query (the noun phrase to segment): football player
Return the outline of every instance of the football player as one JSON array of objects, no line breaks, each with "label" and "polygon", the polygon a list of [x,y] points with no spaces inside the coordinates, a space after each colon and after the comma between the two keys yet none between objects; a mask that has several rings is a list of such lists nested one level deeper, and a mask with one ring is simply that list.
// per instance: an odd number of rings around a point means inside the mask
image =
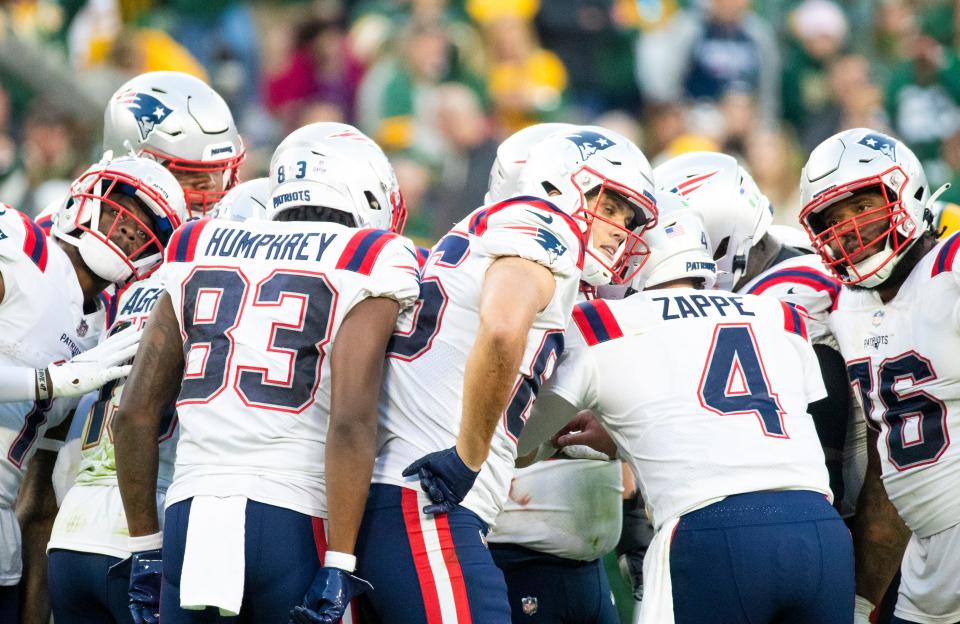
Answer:
[{"label": "football player", "polygon": [[[694,209],[702,215],[718,270],[718,287],[740,293],[770,295],[805,309],[809,331],[828,392],[827,398],[810,407],[822,443],[837,505],[844,499],[843,456],[848,427],[855,431],[857,421],[851,418],[849,389],[845,382],[843,359],[831,334],[827,321],[840,290],[840,284],[810,249],[795,246],[771,231],[772,207],[748,172],[731,156],[712,152],[697,152],[678,156],[658,166],[654,173],[658,187],[683,195]],[[851,495],[855,499],[858,484],[850,483]]]},{"label": "football player", "polygon": [[957,391],[960,386],[960,265],[957,261],[960,234],[938,242],[930,209],[939,193],[931,193],[921,163],[906,145],[878,131],[861,128],[842,132],[824,141],[811,154],[801,174],[802,223],[825,264],[845,286],[829,319],[853,385],[869,424],[868,466],[853,527],[857,559],[857,622],[864,622],[900,565],[901,582],[893,621],[929,624],[960,621],[960,500],[956,485],[960,456],[951,444],[949,431],[957,422]]},{"label": "football player", "polygon": [[[48,544],[48,576],[52,609],[56,621],[62,623],[95,623],[116,624],[129,621],[130,614],[127,608],[127,589],[130,575],[127,537],[128,531],[117,484],[112,422],[124,388],[124,380],[120,379],[102,387],[95,402],[81,416],[85,419],[80,436],[80,459],[74,484],[61,502]],[[140,279],[131,282],[117,291],[107,309],[108,336],[132,327],[140,332],[164,288],[157,272],[153,271]],[[160,442],[158,492],[159,505],[172,477],[176,440],[176,417],[170,411],[161,426],[158,438]],[[180,196],[174,195],[177,201],[171,203],[177,226],[187,220],[186,206]],[[160,242],[167,243],[171,232]]]},{"label": "football player", "polygon": [[[44,552],[56,507],[50,477],[60,443],[44,437],[48,429],[66,416],[75,403],[53,398],[86,392],[126,372],[121,364],[135,351],[135,337],[130,331],[93,349],[91,353],[111,352],[113,361],[94,356],[84,363],[33,371],[32,367],[73,357],[97,343],[106,313],[97,298],[106,286],[150,274],[162,256],[162,245],[179,223],[183,205],[182,193],[172,174],[148,159],[126,157],[97,163],[75,181],[53,227],[54,239],[46,238],[38,226],[15,210],[0,206],[0,333],[4,363],[28,371],[22,380],[30,400],[0,402],[0,444],[6,450],[0,462],[0,542],[0,620],[6,621],[15,604],[15,586],[21,574],[21,537],[12,511],[28,463],[31,468],[16,508],[23,528],[26,605],[44,615],[46,600],[43,577],[46,567]],[[3,375],[4,386],[18,378],[8,368]]]},{"label": "football player", "polygon": [[[516,470],[505,505],[488,540],[493,558],[504,573],[514,622],[541,622],[598,623],[619,621],[601,558],[622,540],[627,559],[646,549],[651,535],[641,501],[637,518],[624,519],[621,537],[622,507],[632,512],[638,503],[632,495],[622,504],[621,464],[582,446],[567,446],[551,458],[559,461],[542,462]],[[659,224],[644,235],[652,251],[641,271],[647,288],[677,279],[676,275],[702,280],[709,289],[715,281],[715,263],[702,257],[708,251],[701,218],[687,207],[680,195],[659,191],[655,193]],[[632,583],[642,583],[640,569],[626,577]]]},{"label": "football player", "polygon": [[[565,337],[569,348],[553,377],[544,384],[519,443],[519,453],[538,459],[556,452],[550,434],[560,428],[557,445],[589,443],[612,457],[618,455],[630,464],[652,514],[656,534],[644,559],[644,594],[637,622],[695,624],[706,622],[850,622],[853,597],[853,559],[849,532],[829,502],[830,492],[823,456],[807,405],[824,396],[823,384],[801,312],[790,305],[772,298],[701,289],[710,280],[711,252],[696,243],[670,249],[672,230],[696,234],[697,220],[672,219],[662,212],[663,227],[646,235],[651,248],[650,273],[659,287],[618,301],[595,300],[578,304]],[[562,424],[585,408],[595,413],[613,441],[583,412],[567,425]],[[699,267],[707,279],[694,279],[690,268]],[[649,278],[642,270],[636,288]]]},{"label": "football player", "polygon": [[[547,462],[515,471],[504,507],[488,537],[492,558],[504,575],[513,621],[550,622],[563,619],[595,623],[618,621],[608,579],[600,558],[614,547],[620,530],[621,490],[620,463],[578,457],[571,449],[569,454],[557,454],[565,461]],[[546,137],[561,130],[575,132],[577,127],[569,124],[548,123],[530,126],[512,135],[498,146],[496,159],[491,169],[489,188],[485,200],[487,204],[507,200],[517,192],[518,179],[531,148]],[[594,295],[595,286],[582,282],[580,299]],[[588,496],[591,504],[582,504]]]},{"label": "football player", "polygon": [[425,266],[415,322],[402,327],[391,341],[380,409],[381,438],[362,527],[356,548],[360,575],[374,583],[376,591],[362,598],[373,621],[405,623],[470,621],[503,623],[510,620],[506,586],[482,540],[506,499],[513,470],[515,445],[533,397],[563,348],[561,337],[584,275],[607,282],[643,250],[640,232],[653,224],[656,216],[649,165],[639,149],[619,134],[603,129],[577,128],[550,136],[532,149],[521,172],[519,196],[476,209],[438,242]]},{"label": "football player", "polygon": [[187,74],[171,71],[157,71],[138,75],[121,86],[110,99],[104,114],[104,150],[112,150],[114,154],[133,153],[156,160],[172,172],[182,187],[190,215],[194,217],[204,216],[239,181],[238,169],[246,154],[231,112],[223,98],[201,80]]},{"label": "football player", "polygon": [[[130,605],[136,622],[154,622],[160,609],[165,623],[208,621],[219,613],[252,622],[286,622],[290,611],[308,620],[326,600],[368,587],[351,575],[351,558],[326,552],[327,493],[338,485],[323,477],[328,415],[333,429],[342,421],[376,420],[377,389],[380,385],[385,348],[400,314],[411,309],[420,291],[413,243],[395,233],[402,229],[405,211],[392,168],[377,145],[350,125],[320,123],[294,131],[278,146],[271,161],[271,220],[238,222],[215,219],[190,222],[173,235],[162,274],[164,289],[152,311],[113,425],[119,484],[130,535]],[[180,429],[174,477],[167,491],[163,534],[157,517],[157,439],[166,413],[175,402]],[[363,445],[376,443],[369,431]]]}]

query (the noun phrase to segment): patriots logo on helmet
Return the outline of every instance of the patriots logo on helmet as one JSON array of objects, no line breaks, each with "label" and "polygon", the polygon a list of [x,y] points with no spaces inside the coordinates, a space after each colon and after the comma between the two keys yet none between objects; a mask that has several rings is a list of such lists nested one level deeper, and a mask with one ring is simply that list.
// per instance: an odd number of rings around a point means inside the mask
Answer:
[{"label": "patriots logo on helmet", "polygon": [[536,235],[536,240],[547,252],[552,263],[554,261],[565,253],[567,248],[564,246],[556,235],[548,230],[538,227]]},{"label": "patriots logo on helmet", "polygon": [[141,141],[145,141],[153,131],[156,125],[161,123],[174,111],[154,96],[144,93],[130,91],[122,94],[118,98],[132,114],[136,120],[138,125]]},{"label": "patriots logo on helmet", "polygon": [[575,134],[567,135],[565,138],[575,144],[578,148],[581,154],[582,159],[586,160],[598,151],[603,150],[615,145],[613,141],[607,137],[597,132],[591,131],[584,131]]},{"label": "patriots logo on helmet", "polygon": [[861,145],[880,152],[892,160],[896,160],[895,150],[896,146],[896,140],[888,136],[878,133],[868,133],[857,142]]}]

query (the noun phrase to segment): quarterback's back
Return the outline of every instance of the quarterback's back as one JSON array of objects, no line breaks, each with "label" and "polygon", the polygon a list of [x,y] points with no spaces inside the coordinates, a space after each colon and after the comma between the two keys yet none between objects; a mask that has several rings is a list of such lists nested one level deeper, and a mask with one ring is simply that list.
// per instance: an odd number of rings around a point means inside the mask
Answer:
[{"label": "quarterback's back", "polygon": [[[199,494],[242,494],[258,500],[275,502],[314,516],[326,513],[323,491],[323,450],[329,404],[329,351],[341,323],[353,306],[367,297],[389,297],[406,306],[417,297],[419,289],[415,250],[407,238],[382,230],[349,228],[335,223],[250,221],[243,223],[204,220],[188,223],[171,238],[162,275],[184,337],[184,374],[177,405],[181,428],[174,481],[168,493],[168,504]],[[200,492],[193,476],[204,477]]]},{"label": "quarterback's back", "polygon": [[628,454],[649,504],[654,508],[654,524],[734,493],[781,489],[808,489],[829,494],[823,456],[807,405],[823,396],[823,385],[800,310],[772,298],[681,288],[648,291],[620,301],[595,300],[577,305],[568,334],[569,360],[559,367],[550,392],[570,403],[596,408],[620,448]]}]

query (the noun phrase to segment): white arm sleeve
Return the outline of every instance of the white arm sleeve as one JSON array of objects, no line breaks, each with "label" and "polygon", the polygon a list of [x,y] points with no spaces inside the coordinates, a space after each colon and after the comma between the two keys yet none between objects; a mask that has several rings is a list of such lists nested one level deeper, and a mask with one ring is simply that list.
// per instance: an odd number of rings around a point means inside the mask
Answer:
[{"label": "white arm sleeve", "polygon": [[28,367],[10,366],[1,366],[0,371],[0,402],[29,401],[36,400],[36,370]]}]

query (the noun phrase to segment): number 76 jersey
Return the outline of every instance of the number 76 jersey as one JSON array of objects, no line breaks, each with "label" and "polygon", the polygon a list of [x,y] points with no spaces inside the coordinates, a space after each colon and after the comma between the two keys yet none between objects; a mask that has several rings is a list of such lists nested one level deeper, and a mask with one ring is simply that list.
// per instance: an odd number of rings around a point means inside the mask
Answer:
[{"label": "number 76 jersey", "polygon": [[167,492],[167,505],[198,495],[237,495],[314,516],[325,516],[324,448],[330,401],[330,352],[342,321],[354,306],[369,297],[386,297],[400,302],[401,314],[412,307],[420,291],[415,247],[408,239],[382,230],[349,228],[334,223],[249,221],[244,223],[200,220],[186,224],[171,237],[161,274],[182,331],[185,366],[177,404],[180,432],[173,482]]},{"label": "number 76 jersey", "polygon": [[878,448],[882,466],[882,478],[889,498],[911,530],[920,537],[931,536],[960,522],[960,447],[951,438],[960,434],[960,257],[960,233],[935,246],[915,267],[894,298],[885,304],[873,291],[844,289],[829,320],[847,365],[849,379],[863,407],[869,425],[879,430]]}]

